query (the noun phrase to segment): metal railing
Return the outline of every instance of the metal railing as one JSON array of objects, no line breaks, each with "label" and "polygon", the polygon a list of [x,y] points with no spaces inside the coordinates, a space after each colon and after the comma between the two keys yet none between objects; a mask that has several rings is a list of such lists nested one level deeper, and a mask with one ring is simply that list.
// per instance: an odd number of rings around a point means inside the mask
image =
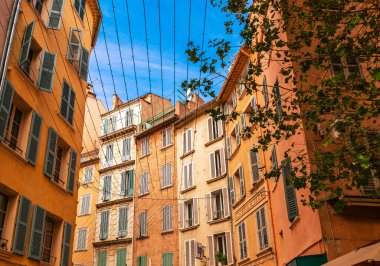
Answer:
[{"label": "metal railing", "polygon": [[52,256],[51,255],[51,249],[44,247],[41,258],[41,261],[47,263],[51,265],[55,265],[56,259],[56,257]]},{"label": "metal railing", "polygon": [[213,219],[215,220],[222,219],[224,216],[224,210],[222,209],[218,210],[213,212]]},{"label": "metal railing", "polygon": [[[123,117],[118,119],[113,120],[112,117],[108,117],[104,119],[103,120],[103,124],[101,127],[101,136],[105,136],[110,134],[116,131],[130,127],[136,125],[134,126],[138,125],[139,117],[138,115],[134,114],[133,115],[132,119],[128,119],[127,117]],[[105,119],[108,119],[108,123],[104,124]]]},{"label": "metal railing", "polygon": [[0,249],[7,250],[7,248],[8,240],[3,238],[0,238]]},{"label": "metal railing", "polygon": [[17,145],[17,143],[11,142],[13,141],[6,139],[8,138],[5,138],[1,141],[3,142],[18,154],[21,156],[22,156],[23,152],[24,151],[20,149]]},{"label": "metal railing", "polygon": [[142,122],[138,127],[138,131],[140,132],[148,129],[155,125],[156,125],[164,121],[175,114],[175,110],[174,106],[172,106],[162,111]]},{"label": "metal railing", "polygon": [[194,219],[192,218],[188,219],[186,219],[186,223],[187,227],[190,227],[194,225]]}]

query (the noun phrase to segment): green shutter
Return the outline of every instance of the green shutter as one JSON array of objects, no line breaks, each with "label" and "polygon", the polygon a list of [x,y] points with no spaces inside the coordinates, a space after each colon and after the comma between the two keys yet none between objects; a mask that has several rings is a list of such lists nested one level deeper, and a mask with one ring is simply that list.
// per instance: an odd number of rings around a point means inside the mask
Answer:
[{"label": "green shutter", "polygon": [[68,172],[67,185],[66,190],[72,194],[74,190],[74,186],[75,180],[76,168],[77,154],[72,148],[70,151],[70,158]]},{"label": "green shutter", "polygon": [[74,107],[75,103],[75,94],[72,88],[70,88],[70,93],[69,102],[67,118],[68,121],[72,126],[73,122]]},{"label": "green shutter", "polygon": [[28,230],[29,222],[29,216],[31,205],[32,205],[30,200],[23,196],[20,196],[19,203],[17,218],[15,226],[15,231],[13,243],[13,247],[12,249],[13,253],[20,255],[24,255],[26,243],[26,239]]},{"label": "green shutter", "polygon": [[140,266],[146,266],[147,262],[147,260],[146,256],[139,256],[137,259],[137,265]]},{"label": "green shutter", "polygon": [[104,240],[108,238],[108,233],[109,215],[109,211],[105,211],[101,212],[101,219],[100,230],[100,234],[99,238],[102,240]]},{"label": "green shutter", "polygon": [[0,99],[0,142],[5,136],[5,134],[11,110],[13,100],[14,90],[12,85],[6,78],[5,80]]},{"label": "green shutter", "polygon": [[70,249],[71,241],[72,229],[72,225],[66,222],[64,222],[64,229],[62,242],[61,261],[60,266],[69,266],[70,264],[69,259],[70,261]]},{"label": "green shutter", "polygon": [[117,250],[117,259],[116,266],[126,266],[126,252],[127,254],[126,248],[121,248]]},{"label": "green shutter", "polygon": [[79,70],[79,76],[85,80],[87,81],[88,70],[89,58],[89,51],[84,48],[82,48],[81,51],[80,63]]},{"label": "green shutter", "polygon": [[58,29],[59,29],[60,24],[61,20],[63,5],[64,0],[52,0],[52,4],[51,9],[49,14],[48,25],[49,28]]},{"label": "green shutter", "polygon": [[127,236],[128,232],[127,228],[128,224],[128,207],[122,207],[120,208],[119,209],[119,215],[118,232],[118,237],[123,237]]},{"label": "green shutter", "polygon": [[26,154],[26,158],[29,162],[31,164],[35,166],[36,164],[38,150],[42,121],[42,117],[35,111],[33,111],[32,119],[30,129],[28,143]]},{"label": "green shutter", "polygon": [[162,265],[165,266],[173,266],[173,253],[163,253],[162,260]]},{"label": "green shutter", "polygon": [[132,196],[134,192],[134,169],[130,169],[132,170],[129,170],[128,181],[128,185],[127,183],[128,189],[128,196]]},{"label": "green shutter", "polygon": [[35,205],[34,209],[32,225],[30,240],[29,247],[29,252],[28,257],[33,259],[40,260],[41,260],[42,250],[43,244],[43,240],[45,225],[46,213],[45,209],[44,209],[37,205]]},{"label": "green shutter", "polygon": [[63,82],[62,91],[61,102],[60,113],[63,117],[67,118],[67,115],[69,102],[70,86],[68,85],[66,81]]},{"label": "green shutter", "polygon": [[291,221],[295,219],[294,218],[298,216],[299,212],[297,204],[296,192],[294,187],[292,183],[290,182],[291,170],[292,172],[291,161],[289,157],[282,162],[282,170],[284,186],[286,202],[288,215],[288,219]]},{"label": "green shutter", "polygon": [[55,54],[44,51],[42,56],[39,75],[38,86],[40,89],[48,92],[52,92],[53,86],[53,82],[54,72],[56,60],[56,56]]},{"label": "green shutter", "polygon": [[30,49],[31,44],[34,30],[35,22],[34,20],[33,22],[32,22],[26,26],[24,34],[20,52],[19,59],[19,65],[21,66],[28,60]]},{"label": "green shutter", "polygon": [[54,163],[56,151],[57,146],[58,136],[54,129],[53,128],[49,128],[49,133],[47,146],[46,153],[44,170],[44,174],[50,178],[54,177],[53,176],[54,168]]},{"label": "green shutter", "polygon": [[99,251],[98,252],[98,264],[96,265],[101,266],[106,266],[107,262],[107,251],[105,250],[101,250]]}]

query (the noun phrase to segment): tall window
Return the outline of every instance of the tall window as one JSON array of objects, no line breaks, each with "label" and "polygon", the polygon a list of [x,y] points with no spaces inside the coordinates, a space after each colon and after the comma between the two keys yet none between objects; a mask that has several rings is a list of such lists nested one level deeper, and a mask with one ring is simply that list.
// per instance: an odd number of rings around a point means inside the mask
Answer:
[{"label": "tall window", "polygon": [[85,9],[86,0],[75,0],[74,4],[75,8],[76,9],[78,13],[80,18],[84,21]]},{"label": "tall window", "polygon": [[87,248],[87,235],[88,229],[86,228],[79,228],[78,227],[77,236],[76,250],[86,250]]},{"label": "tall window", "polygon": [[211,141],[218,138],[219,137],[223,134],[222,129],[222,120],[218,120],[218,121],[213,118],[209,118],[208,121],[208,140]]},{"label": "tall window", "polygon": [[184,258],[185,262],[184,266],[192,266],[196,265],[195,250],[195,244],[196,246],[195,240],[189,240],[185,241],[185,254]]},{"label": "tall window", "polygon": [[220,219],[224,217],[224,206],[223,195],[221,190],[218,191],[213,193],[212,194],[212,202],[214,207],[213,210],[213,219],[218,220],[216,219]]},{"label": "tall window", "polygon": [[50,217],[47,216],[45,222],[45,229],[44,234],[43,247],[42,256],[41,258],[43,262],[51,263],[52,258],[52,254],[54,235],[55,221]]},{"label": "tall window", "polygon": [[224,149],[222,148],[223,149],[219,149],[209,155],[210,165],[210,178],[214,178],[219,177],[225,174],[226,172],[225,162],[225,158]]},{"label": "tall window", "polygon": [[249,151],[250,156],[251,172],[253,183],[255,183],[259,181],[260,179],[260,169],[258,152],[257,152],[252,149],[251,148],[250,153]]},{"label": "tall window", "polygon": [[[271,170],[277,173],[278,170],[278,166],[277,155],[275,145],[272,149],[271,154],[270,161],[271,159],[271,168],[272,168]],[[276,174],[275,179],[275,181],[277,181],[279,177],[278,174]]]},{"label": "tall window", "polygon": [[193,178],[193,164],[192,162],[183,166],[183,189],[187,189],[192,187],[194,185]]},{"label": "tall window", "polygon": [[247,244],[246,233],[245,222],[243,222],[238,225],[239,247],[240,258],[241,260],[247,258],[248,254],[247,249]]},{"label": "tall window", "polygon": [[240,192],[240,198],[245,196],[245,183],[244,174],[243,165],[240,165],[238,169],[235,171],[234,175],[234,179],[237,179],[239,184],[239,191],[237,192]]},{"label": "tall window", "polygon": [[267,107],[269,103],[269,96],[267,82],[266,76],[264,74],[263,81],[263,86],[262,84],[263,90],[263,94],[265,107]]},{"label": "tall window", "polygon": [[78,61],[80,60],[81,46],[81,42],[82,34],[81,30],[72,28],[70,32],[70,36],[67,54],[67,58],[71,61]]},{"label": "tall window", "polygon": [[108,175],[103,177],[103,181],[102,196],[102,200],[105,201],[111,200],[111,184],[112,186],[111,179],[111,175]]},{"label": "tall window", "polygon": [[93,180],[94,171],[94,167],[89,167],[84,170],[84,174],[83,183],[88,184],[86,183],[91,183]]},{"label": "tall window", "polygon": [[9,200],[8,196],[4,195],[5,194],[0,193],[0,238],[2,238],[4,230],[4,225],[7,212],[8,200]]},{"label": "tall window", "polygon": [[163,232],[173,230],[172,215],[172,206],[164,206],[162,210],[162,215],[163,215],[162,219],[163,225]]},{"label": "tall window", "polygon": [[141,174],[140,179],[140,195],[144,195],[149,193],[148,184],[148,175],[149,177],[148,173],[145,172]]},{"label": "tall window", "polygon": [[124,197],[128,196],[132,196],[134,191],[134,170],[132,169],[129,170],[121,172],[120,189],[120,196]]},{"label": "tall window", "polygon": [[74,90],[70,87],[66,81],[63,82],[62,92],[61,103],[60,112],[61,116],[65,118],[72,126],[73,124],[73,118],[75,102],[75,95]]},{"label": "tall window", "polygon": [[276,81],[273,88],[273,95],[275,103],[277,116],[276,118],[277,122],[281,120],[283,110],[282,109],[282,103],[281,94],[279,86],[279,83],[277,79]]},{"label": "tall window", "polygon": [[81,202],[80,215],[85,215],[90,214],[91,198],[91,194],[87,194],[89,195],[82,195],[81,198]]},{"label": "tall window", "polygon": [[299,214],[299,212],[297,202],[296,191],[291,180],[291,171],[292,173],[291,159],[288,157],[282,161],[282,173],[283,177],[286,203],[288,215],[288,220],[293,221]]},{"label": "tall window", "polygon": [[259,241],[259,249],[262,250],[268,247],[269,245],[267,230],[267,226],[266,219],[265,211],[264,207],[261,207],[256,213],[257,233]]},{"label": "tall window", "polygon": [[171,174],[171,168],[172,164],[170,163],[169,163],[162,166],[162,188],[164,188],[172,185]]},{"label": "tall window", "polygon": [[118,229],[118,237],[126,237],[128,233],[128,207],[124,206],[119,208],[119,212]]},{"label": "tall window", "polygon": [[147,220],[147,212],[145,211],[139,213],[138,226],[138,237],[143,237],[148,236],[148,230],[147,225],[148,227]]},{"label": "tall window", "polygon": [[191,151],[192,149],[192,131],[191,129],[187,129],[183,134],[183,154],[185,154]]},{"label": "tall window", "polygon": [[108,210],[101,212],[100,230],[99,238],[100,240],[104,240],[108,238],[109,222],[109,217],[110,211]]},{"label": "tall window", "polygon": [[167,128],[162,131],[162,146],[163,148],[168,146],[172,144],[171,135],[171,128]]},{"label": "tall window", "polygon": [[144,137],[141,141],[141,156],[144,156],[149,154],[149,139],[147,136],[145,139]]},{"label": "tall window", "polygon": [[194,225],[194,210],[193,199],[189,200],[184,203],[185,215],[185,226],[186,228],[191,227]]},{"label": "tall window", "polygon": [[114,157],[113,144],[110,144],[106,146],[105,162],[105,166],[108,167],[108,166],[112,166],[113,164]]},{"label": "tall window", "polygon": [[134,116],[133,112],[134,110],[132,109],[130,109],[126,111],[126,115],[125,122],[126,127],[128,127],[132,125],[133,125],[133,116]]},{"label": "tall window", "polygon": [[130,137],[128,138],[123,139],[123,143],[122,156],[122,161],[127,161],[131,160],[131,144],[132,138]]}]

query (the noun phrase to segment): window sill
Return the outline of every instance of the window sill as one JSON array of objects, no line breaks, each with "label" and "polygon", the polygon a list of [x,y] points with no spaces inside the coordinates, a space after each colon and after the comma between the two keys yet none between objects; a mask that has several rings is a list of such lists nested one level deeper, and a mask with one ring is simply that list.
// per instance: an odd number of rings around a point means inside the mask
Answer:
[{"label": "window sill", "polygon": [[138,195],[138,198],[141,198],[145,196],[149,195],[149,192],[146,193]]},{"label": "window sill", "polygon": [[300,217],[298,216],[296,216],[289,226],[289,229],[292,230],[293,230],[295,226],[299,223],[300,219]]},{"label": "window sill", "polygon": [[237,262],[239,265],[250,261],[250,259],[251,258],[247,257],[243,259],[242,259]]},{"label": "window sill", "polygon": [[215,224],[221,223],[226,221],[229,220],[230,217],[228,216],[229,217],[224,217],[219,219],[210,221],[208,222],[210,225]]},{"label": "window sill", "polygon": [[163,151],[173,146],[173,144],[170,144],[166,146],[161,148],[161,151]]},{"label": "window sill", "polygon": [[10,251],[4,249],[0,249],[0,257],[5,258],[9,258],[13,256],[13,253]]},{"label": "window sill", "polygon": [[261,178],[259,180],[254,183],[253,184],[251,189],[250,190],[251,194],[255,194],[256,192],[264,182],[264,180],[265,179]]},{"label": "window sill", "polygon": [[227,174],[226,173],[222,175],[208,180],[206,182],[209,184],[217,181],[226,177]]},{"label": "window sill", "polygon": [[65,188],[61,186],[51,179],[49,179],[50,182],[53,186],[54,187],[58,190],[65,193],[70,194]]},{"label": "window sill", "polygon": [[140,159],[142,159],[149,156],[150,154],[151,153],[147,153],[147,154],[140,156]]},{"label": "window sill", "polygon": [[273,252],[272,247],[269,246],[265,248],[257,253],[256,254],[256,255],[258,258],[262,256],[266,255],[272,252],[272,250]]},{"label": "window sill", "polygon": [[8,145],[1,141],[0,142],[0,147],[1,147],[11,155],[22,162],[26,164],[30,163],[23,157],[15,151],[8,146]]},{"label": "window sill", "polygon": [[194,153],[196,151],[194,149],[186,153],[181,156],[180,155],[180,159],[183,159],[188,156]]},{"label": "window sill", "polygon": [[163,187],[161,187],[161,191],[162,190],[168,189],[173,187],[173,184]]},{"label": "window sill", "polygon": [[195,229],[199,227],[199,223],[198,225],[191,226],[186,228],[180,229],[181,232],[184,232],[189,231]]},{"label": "window sill", "polygon": [[197,187],[195,185],[193,186],[180,191],[181,194],[183,194],[187,192],[195,189]]},{"label": "window sill", "polygon": [[73,131],[75,131],[75,130],[74,126],[67,121],[66,118],[63,117],[60,113],[61,112],[57,112],[57,116],[62,120],[64,121],[64,122],[68,127],[69,128]]},{"label": "window sill", "polygon": [[218,142],[218,141],[223,139],[224,135],[223,134],[217,138],[214,139],[204,144],[206,147],[214,143]]},{"label": "window sill", "polygon": [[145,236],[139,236],[135,239],[138,240],[143,240],[149,238],[149,236],[147,235]]},{"label": "window sill", "polygon": [[245,195],[241,197],[240,196],[239,200],[236,201],[235,204],[232,205],[233,208],[236,208],[239,204],[240,206],[240,203],[244,201],[245,197]]},{"label": "window sill", "polygon": [[78,217],[84,217],[92,215],[90,214],[92,213],[88,213],[86,214],[79,214]]},{"label": "window sill", "polygon": [[76,249],[73,251],[78,252],[86,252],[89,250],[86,248],[84,249]]},{"label": "window sill", "polygon": [[174,233],[174,229],[172,229],[170,230],[163,231],[162,230],[161,235],[164,235]]}]

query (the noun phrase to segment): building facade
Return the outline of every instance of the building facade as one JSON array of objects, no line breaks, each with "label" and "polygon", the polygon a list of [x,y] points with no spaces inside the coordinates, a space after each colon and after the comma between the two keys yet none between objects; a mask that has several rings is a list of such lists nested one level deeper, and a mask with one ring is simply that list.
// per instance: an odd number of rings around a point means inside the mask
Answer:
[{"label": "building facade", "polygon": [[[82,150],[82,134],[84,126],[84,120],[89,54],[95,44],[101,18],[101,14],[97,1],[88,1],[78,6],[78,0],[70,1],[31,1],[23,0],[15,29],[6,77],[1,93],[0,154],[2,166],[0,172],[1,224],[1,260],[11,265],[71,265],[77,196],[77,186],[79,170],[79,155]],[[89,23],[76,23],[80,20],[89,21]],[[63,202],[65,207],[61,208]]]}]

